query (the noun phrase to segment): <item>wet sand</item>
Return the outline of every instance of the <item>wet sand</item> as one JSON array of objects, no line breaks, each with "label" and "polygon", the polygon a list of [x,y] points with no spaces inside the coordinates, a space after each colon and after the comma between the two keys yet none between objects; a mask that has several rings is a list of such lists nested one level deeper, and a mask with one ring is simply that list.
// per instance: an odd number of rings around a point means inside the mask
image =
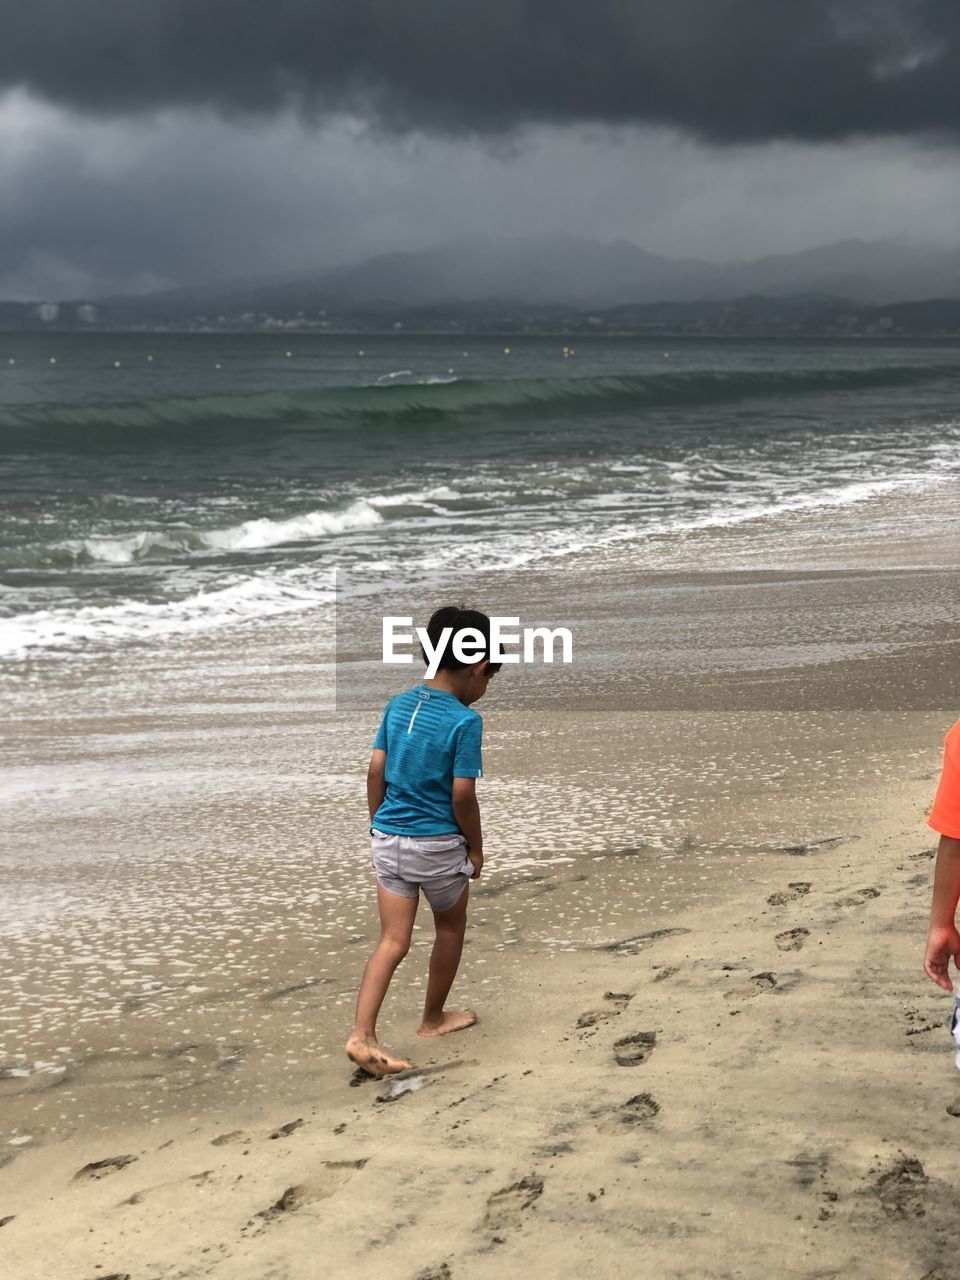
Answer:
[{"label": "wet sand", "polygon": [[[941,734],[953,718],[953,645],[926,634],[921,647],[884,636],[874,651],[767,669],[763,699],[742,700],[760,677],[741,661],[720,668],[717,697],[696,710],[675,670],[647,683],[610,687],[599,663],[592,698],[537,698],[526,681],[491,692],[484,800],[490,872],[475,889],[458,1000],[479,1010],[477,1028],[433,1043],[414,1037],[431,934],[425,911],[383,1014],[382,1038],[417,1064],[398,1082],[358,1081],[342,1053],[357,979],[375,932],[361,802],[371,714],[342,681],[340,709],[332,713],[323,650],[306,623],[245,633],[243,653],[200,640],[164,656],[130,654],[121,671],[93,660],[74,690],[33,691],[8,727],[4,873],[11,903],[0,934],[3,1044],[0,1099],[0,1247],[13,1277],[200,1276],[308,1279],[377,1268],[406,1277],[605,1276],[948,1279],[960,1229],[954,1225],[960,1154],[951,1134],[960,1085],[946,1028],[951,1003],[920,971],[934,842],[923,821],[938,772]],[[806,599],[825,603],[832,586],[812,578]]]}]

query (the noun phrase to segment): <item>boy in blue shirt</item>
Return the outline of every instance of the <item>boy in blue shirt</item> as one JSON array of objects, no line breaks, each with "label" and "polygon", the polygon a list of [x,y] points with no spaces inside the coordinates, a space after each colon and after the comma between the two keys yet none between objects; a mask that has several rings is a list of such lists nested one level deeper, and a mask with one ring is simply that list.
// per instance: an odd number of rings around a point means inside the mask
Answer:
[{"label": "boy in blue shirt", "polygon": [[[482,717],[470,707],[485,693],[489,679],[502,665],[490,661],[490,620],[484,613],[449,606],[435,611],[426,630],[434,653],[446,628],[449,636],[434,677],[390,700],[378,731],[368,770],[367,792],[381,931],[379,941],[365,968],[357,1000],[354,1028],[345,1048],[349,1058],[368,1073],[379,1076],[406,1070],[413,1064],[388,1053],[378,1042],[375,1023],[394,972],[408,951],[421,888],[433,909],[436,937],[431,955],[424,1011],[418,1034],[423,1037],[443,1035],[472,1026],[477,1018],[472,1010],[447,1010],[444,1006],[461,960],[470,880],[479,879],[484,861],[480,817],[474,782],[482,775]],[[472,662],[457,655],[455,639],[466,631]]]}]

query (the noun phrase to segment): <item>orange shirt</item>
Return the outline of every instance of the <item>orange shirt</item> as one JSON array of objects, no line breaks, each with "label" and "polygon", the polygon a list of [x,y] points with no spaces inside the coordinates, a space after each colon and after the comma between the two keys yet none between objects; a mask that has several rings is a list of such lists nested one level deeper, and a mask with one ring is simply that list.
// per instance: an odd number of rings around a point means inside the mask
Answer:
[{"label": "orange shirt", "polygon": [[943,836],[960,839],[960,720],[948,730],[944,740],[944,749],[942,771],[933,806],[928,818],[928,825]]}]

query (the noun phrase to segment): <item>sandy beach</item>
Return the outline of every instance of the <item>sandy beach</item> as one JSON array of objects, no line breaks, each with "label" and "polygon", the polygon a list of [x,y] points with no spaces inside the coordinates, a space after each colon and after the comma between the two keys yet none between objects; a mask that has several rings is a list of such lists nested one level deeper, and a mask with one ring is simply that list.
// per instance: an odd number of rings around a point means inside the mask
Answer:
[{"label": "sandy beach", "polygon": [[[421,975],[416,949],[392,997],[384,1030],[390,1043],[415,1055],[418,1069],[394,1081],[358,1083],[337,1051],[348,1011],[320,1013],[308,954],[241,990],[181,999],[180,1035],[153,1041],[151,1055],[94,1053],[62,1079],[4,1080],[4,1110],[22,1125],[71,1101],[85,1108],[61,1139],[6,1146],[2,1183],[3,1248],[11,1276],[346,1276],[358,1261],[409,1276],[577,1275],[587,1265],[600,1275],[745,1276],[949,1277],[956,1232],[954,1206],[960,1163],[946,1108],[960,1099],[944,1025],[946,1001],[918,972],[932,849],[920,826],[936,751],[917,749],[909,773],[884,786],[883,820],[837,811],[825,827],[797,826],[799,846],[757,852],[721,885],[719,903],[683,891],[656,911],[596,919],[618,885],[636,896],[644,851],[616,850],[575,872],[492,878],[478,892],[460,995],[481,1011],[477,1029],[439,1044],[417,1044],[411,1034]],[[293,1058],[236,1065],[216,1035],[223,1000],[243,1039],[253,1014],[262,1038]],[[559,930],[575,911],[581,944],[546,953],[508,925],[545,909]],[[260,1077],[260,1089],[231,1085],[241,1071]],[[693,863],[709,870],[714,850]]]},{"label": "sandy beach", "polygon": [[[383,1013],[382,1038],[417,1065],[394,1081],[359,1080],[342,1054],[357,978],[376,929],[360,795],[379,693],[349,670],[331,706],[326,658],[308,624],[247,631],[243,653],[205,643],[128,657],[125,705],[110,664],[91,663],[82,682],[23,700],[6,737],[10,908],[2,941],[5,1046],[0,1079],[0,1240],[7,1273],[22,1279],[201,1277],[304,1280],[374,1268],[413,1278],[614,1275],[946,1280],[953,1275],[960,1154],[950,1139],[960,1088],[946,1027],[951,1003],[920,971],[935,837],[924,825],[952,707],[950,638],[863,636],[856,600],[929,598],[932,571],[872,569],[850,576],[761,574],[775,615],[837,618],[835,591],[849,601],[848,650],[790,663],[720,662],[697,711],[675,670],[614,684],[605,670],[541,697],[527,679],[490,693],[484,808],[490,871],[475,888],[457,999],[480,1013],[476,1029],[429,1043],[414,1036],[431,934],[425,910]],[[616,609],[598,596],[591,606],[616,654]],[[724,579],[723,600],[758,584]]]}]

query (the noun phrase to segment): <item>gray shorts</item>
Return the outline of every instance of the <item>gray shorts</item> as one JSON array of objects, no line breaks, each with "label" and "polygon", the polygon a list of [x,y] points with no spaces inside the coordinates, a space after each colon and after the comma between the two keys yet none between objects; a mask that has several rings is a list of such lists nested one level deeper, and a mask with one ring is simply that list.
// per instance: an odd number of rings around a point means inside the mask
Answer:
[{"label": "gray shorts", "polygon": [[446,911],[458,902],[474,870],[468,858],[466,841],[461,833],[416,837],[385,833],[371,827],[372,864],[379,884],[390,893],[407,898],[418,898],[421,887],[433,911]]}]

